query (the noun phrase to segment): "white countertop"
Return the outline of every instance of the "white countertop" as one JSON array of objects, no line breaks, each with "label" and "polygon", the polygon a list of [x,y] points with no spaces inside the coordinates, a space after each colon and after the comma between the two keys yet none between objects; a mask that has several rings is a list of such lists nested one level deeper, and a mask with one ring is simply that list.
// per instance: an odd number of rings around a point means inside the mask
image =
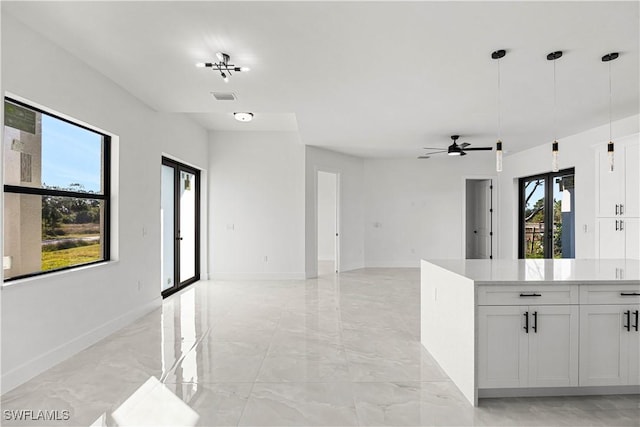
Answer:
[{"label": "white countertop", "polygon": [[516,260],[471,260],[457,259],[453,260],[424,260],[462,276],[474,280],[476,284],[501,284],[531,282],[542,284],[562,283],[567,284],[596,284],[617,283],[640,284],[640,260],[624,259],[603,260],[583,259],[538,259]]}]

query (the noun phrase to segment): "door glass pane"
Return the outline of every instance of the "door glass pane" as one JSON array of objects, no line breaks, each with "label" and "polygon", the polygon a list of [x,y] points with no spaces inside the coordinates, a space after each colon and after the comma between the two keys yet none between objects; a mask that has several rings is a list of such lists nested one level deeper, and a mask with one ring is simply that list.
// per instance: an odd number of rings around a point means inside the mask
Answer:
[{"label": "door glass pane", "polygon": [[545,236],[545,182],[544,178],[532,178],[534,179],[524,181],[523,187],[524,203],[524,258],[544,258]]},{"label": "door glass pane", "polygon": [[180,171],[180,222],[179,226],[180,244],[180,283],[181,283],[195,276],[195,259],[196,237],[196,175],[185,171]]},{"label": "door glass pane", "polygon": [[575,258],[575,208],[574,177],[573,173],[563,176],[553,177],[553,258]]},{"label": "door glass pane", "polygon": [[161,222],[162,226],[161,241],[162,267],[161,265],[162,277],[162,284],[161,289],[163,291],[173,286],[175,281],[174,274],[174,244],[175,240],[174,223],[174,180],[175,168],[166,165],[162,165],[161,212]]}]

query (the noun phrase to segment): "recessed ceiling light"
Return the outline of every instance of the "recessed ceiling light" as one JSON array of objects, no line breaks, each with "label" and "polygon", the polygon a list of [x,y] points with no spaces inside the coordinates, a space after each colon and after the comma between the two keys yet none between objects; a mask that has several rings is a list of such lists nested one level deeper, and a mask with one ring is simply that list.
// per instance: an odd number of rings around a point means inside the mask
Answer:
[{"label": "recessed ceiling light", "polygon": [[253,113],[249,112],[235,112],[234,115],[235,119],[242,122],[248,122],[252,120],[254,115]]}]

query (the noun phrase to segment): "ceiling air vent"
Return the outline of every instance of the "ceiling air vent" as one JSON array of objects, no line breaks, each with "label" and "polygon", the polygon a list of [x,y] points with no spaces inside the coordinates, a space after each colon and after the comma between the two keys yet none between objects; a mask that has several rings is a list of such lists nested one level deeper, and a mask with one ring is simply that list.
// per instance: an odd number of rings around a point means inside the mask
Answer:
[{"label": "ceiling air vent", "polygon": [[212,94],[215,98],[216,100],[223,101],[233,101],[237,99],[235,94],[233,93],[216,92],[212,92]]}]

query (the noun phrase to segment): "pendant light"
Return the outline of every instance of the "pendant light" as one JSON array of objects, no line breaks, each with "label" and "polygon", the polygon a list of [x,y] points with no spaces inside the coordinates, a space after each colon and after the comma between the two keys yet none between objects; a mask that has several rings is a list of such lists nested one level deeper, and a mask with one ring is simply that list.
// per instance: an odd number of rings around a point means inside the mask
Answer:
[{"label": "pendant light", "polygon": [[612,52],[602,57],[602,61],[608,63],[609,67],[608,71],[609,75],[609,141],[607,145],[608,165],[608,171],[613,173],[614,169],[614,144],[612,140],[612,94],[611,71],[611,61],[617,59],[619,55],[617,52]]},{"label": "pendant light", "polygon": [[557,101],[556,78],[556,66],[555,60],[559,59],[563,55],[562,51],[555,51],[547,55],[547,60],[553,61],[553,80],[554,102],[554,109],[553,113],[554,119],[553,128],[554,136],[554,140],[552,144],[552,172],[559,172],[559,145],[557,139]]},{"label": "pendant light", "polygon": [[498,66],[498,71],[497,75],[498,79],[497,85],[498,89],[498,132],[496,146],[496,171],[501,172],[503,168],[503,156],[501,136],[501,88],[500,59],[506,55],[506,51],[501,49],[496,51],[492,52],[491,57],[492,59],[497,60]]}]

